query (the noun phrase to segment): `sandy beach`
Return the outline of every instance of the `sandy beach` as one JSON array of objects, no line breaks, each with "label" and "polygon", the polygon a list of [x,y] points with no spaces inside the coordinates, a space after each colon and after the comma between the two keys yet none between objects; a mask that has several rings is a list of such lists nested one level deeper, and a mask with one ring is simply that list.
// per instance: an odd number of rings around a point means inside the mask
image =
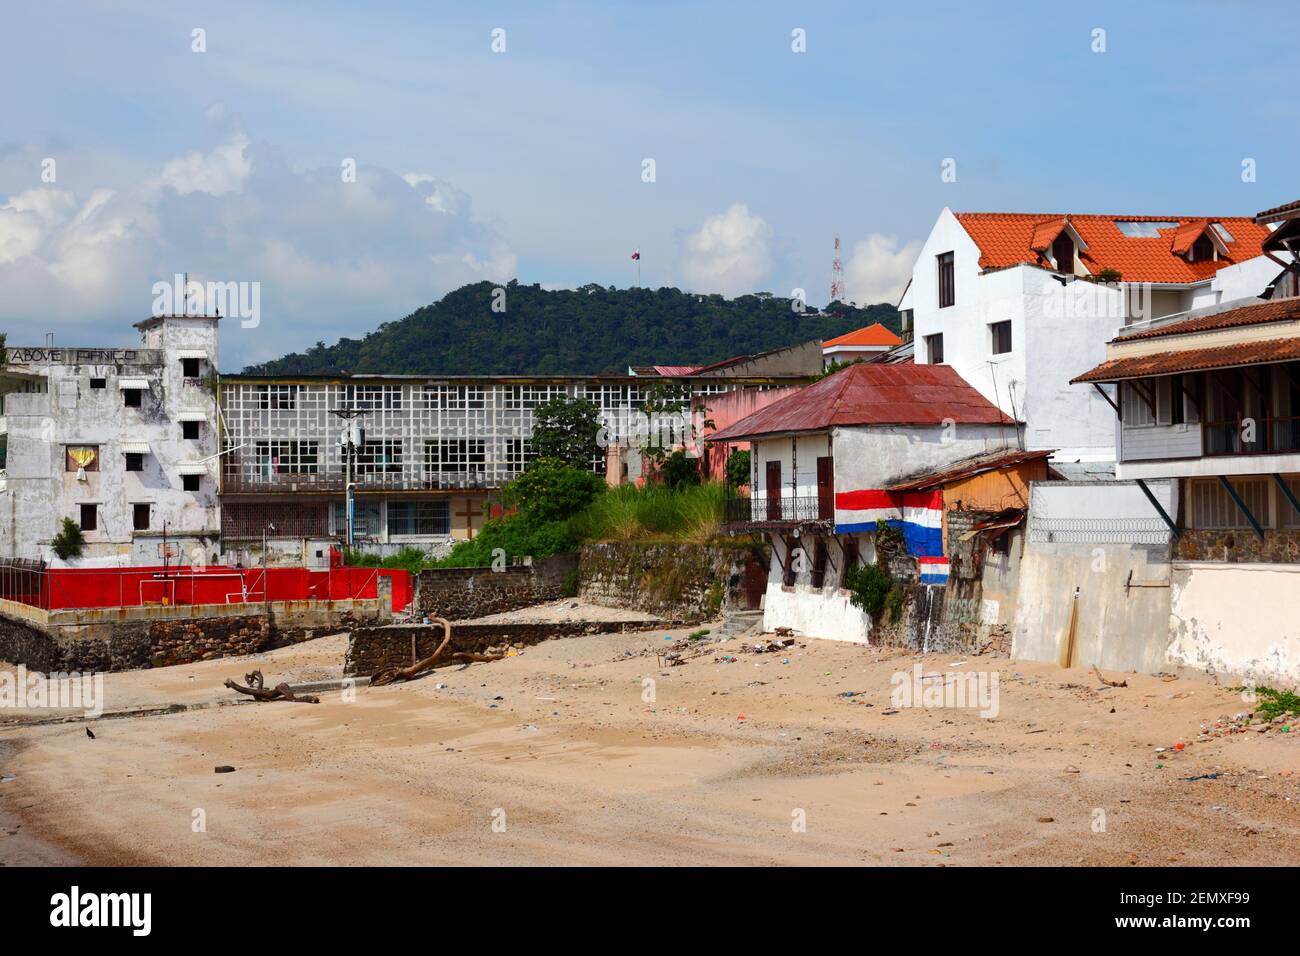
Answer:
[{"label": "sandy beach", "polygon": [[[683,666],[661,667],[656,654],[688,631],[556,639],[499,662],[447,668],[405,685],[322,692],[320,705],[248,702],[220,685],[259,667],[270,684],[339,678],[346,638],[329,637],[258,656],[107,676],[105,718],[36,724],[59,715],[10,710],[0,715],[0,799],[0,864],[24,864],[502,864],[1285,865],[1300,857],[1300,734],[1243,732],[1201,740],[1202,725],[1249,709],[1238,693],[1203,680],[1126,675],[1128,687],[1104,687],[1090,671],[985,657],[919,656],[816,639],[770,654],[743,653],[742,638],[704,646]],[[998,674],[998,715],[988,720],[973,709],[891,708],[891,676],[920,662],[926,672],[975,671]]]}]

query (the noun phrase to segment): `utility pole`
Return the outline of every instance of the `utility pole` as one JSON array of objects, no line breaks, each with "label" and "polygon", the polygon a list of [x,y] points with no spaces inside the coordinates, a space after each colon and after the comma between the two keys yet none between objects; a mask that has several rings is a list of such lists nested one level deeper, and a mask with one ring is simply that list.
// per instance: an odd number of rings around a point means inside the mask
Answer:
[{"label": "utility pole", "polygon": [[340,446],[344,461],[345,483],[346,551],[350,555],[354,547],[355,527],[355,485],[353,473],[358,441],[364,442],[364,433],[352,424],[368,410],[344,407],[330,412],[344,421],[344,430]]}]

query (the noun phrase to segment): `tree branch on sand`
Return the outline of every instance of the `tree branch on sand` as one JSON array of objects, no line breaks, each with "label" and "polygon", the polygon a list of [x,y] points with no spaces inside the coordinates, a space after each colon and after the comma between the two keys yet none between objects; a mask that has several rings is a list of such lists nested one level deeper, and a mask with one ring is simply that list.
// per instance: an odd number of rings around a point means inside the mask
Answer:
[{"label": "tree branch on sand", "polygon": [[260,686],[251,687],[238,684],[232,679],[227,678],[224,683],[225,686],[242,694],[248,695],[259,701],[274,701],[278,700],[316,704],[320,702],[318,697],[308,695],[298,696],[293,693],[287,683],[281,683],[271,690],[267,690]]},{"label": "tree branch on sand", "polygon": [[452,625],[444,618],[432,618],[431,622],[439,625],[443,628],[444,634],[442,641],[432,654],[425,658],[417,661],[405,668],[385,668],[373,674],[369,685],[373,687],[412,680],[441,661],[478,662],[489,662],[503,659],[504,654],[493,655],[470,652],[454,652],[443,655],[452,640]]}]

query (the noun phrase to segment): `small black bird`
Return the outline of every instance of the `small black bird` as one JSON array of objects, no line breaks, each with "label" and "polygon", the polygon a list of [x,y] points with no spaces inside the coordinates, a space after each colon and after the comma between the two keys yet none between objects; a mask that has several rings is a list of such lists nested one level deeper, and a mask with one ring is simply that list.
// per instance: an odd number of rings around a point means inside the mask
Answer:
[{"label": "small black bird", "polygon": [[95,735],[89,728],[85,728],[86,736],[90,739],[95,739]]}]

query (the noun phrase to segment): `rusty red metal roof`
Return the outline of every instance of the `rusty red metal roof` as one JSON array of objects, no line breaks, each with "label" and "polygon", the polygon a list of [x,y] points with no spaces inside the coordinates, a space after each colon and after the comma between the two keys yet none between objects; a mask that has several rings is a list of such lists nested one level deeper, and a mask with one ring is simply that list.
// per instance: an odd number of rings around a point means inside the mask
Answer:
[{"label": "rusty red metal roof", "polygon": [[943,470],[929,472],[890,486],[886,489],[893,492],[914,491],[938,487],[983,473],[1039,459],[1044,459],[1053,454],[1053,449],[1032,451],[1020,450],[978,456],[955,464]]},{"label": "rusty red metal roof", "polygon": [[1108,360],[1095,368],[1071,380],[1072,384],[1114,382],[1130,379],[1231,367],[1272,363],[1300,359],[1300,337],[1234,344],[1208,348],[1191,349]]},{"label": "rusty red metal roof", "polygon": [[1215,330],[1240,326],[1300,319],[1300,299],[1295,297],[1264,301],[1238,308],[1195,317],[1161,326],[1139,330],[1127,334],[1121,333],[1112,341],[1121,342]]},{"label": "rusty red metal roof", "polygon": [[948,365],[935,365],[858,363],[829,376],[738,421],[712,436],[710,440],[732,441],[765,435],[824,430],[834,426],[912,424],[931,425],[950,421],[961,424],[1016,424],[964,380]]}]

